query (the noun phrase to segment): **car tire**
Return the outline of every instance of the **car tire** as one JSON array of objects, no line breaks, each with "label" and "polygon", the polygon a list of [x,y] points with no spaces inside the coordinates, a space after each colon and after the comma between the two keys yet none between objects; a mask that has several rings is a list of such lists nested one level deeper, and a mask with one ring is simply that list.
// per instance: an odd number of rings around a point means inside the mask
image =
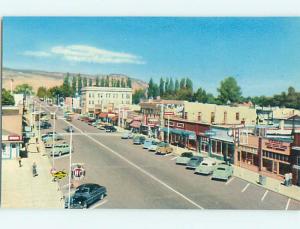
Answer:
[{"label": "car tire", "polygon": [[104,194],[101,194],[100,196],[100,200],[102,200],[104,198]]},{"label": "car tire", "polygon": [[62,156],[62,152],[60,151],[59,153],[59,157],[61,157]]},{"label": "car tire", "polygon": [[87,202],[84,202],[83,207],[85,209],[89,208],[88,207],[88,206]]}]

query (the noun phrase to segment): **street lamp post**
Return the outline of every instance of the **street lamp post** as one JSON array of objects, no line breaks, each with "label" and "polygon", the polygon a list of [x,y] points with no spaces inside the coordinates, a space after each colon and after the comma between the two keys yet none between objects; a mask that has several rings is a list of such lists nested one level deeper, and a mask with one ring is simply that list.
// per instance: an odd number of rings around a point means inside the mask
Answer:
[{"label": "street lamp post", "polygon": [[38,135],[39,141],[41,136],[40,135],[41,128],[40,130],[40,127],[41,113],[41,102],[39,105],[39,124]]},{"label": "street lamp post", "polygon": [[70,209],[71,195],[71,179],[72,167],[71,169],[72,161],[72,130],[70,133],[70,146],[69,161],[69,188],[68,192],[69,190],[68,203],[68,209]]}]

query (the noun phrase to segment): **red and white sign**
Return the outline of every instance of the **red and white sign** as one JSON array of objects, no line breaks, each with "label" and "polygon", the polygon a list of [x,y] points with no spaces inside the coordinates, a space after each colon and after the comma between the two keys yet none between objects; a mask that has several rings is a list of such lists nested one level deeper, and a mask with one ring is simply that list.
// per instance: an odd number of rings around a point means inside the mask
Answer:
[{"label": "red and white sign", "polygon": [[9,135],[8,138],[9,141],[20,141],[21,140],[21,136],[17,135]]},{"label": "red and white sign", "polygon": [[156,125],[153,123],[148,123],[149,128],[150,127],[154,127]]},{"label": "red and white sign", "polygon": [[164,112],[165,117],[166,116],[170,115],[174,115],[174,112]]}]

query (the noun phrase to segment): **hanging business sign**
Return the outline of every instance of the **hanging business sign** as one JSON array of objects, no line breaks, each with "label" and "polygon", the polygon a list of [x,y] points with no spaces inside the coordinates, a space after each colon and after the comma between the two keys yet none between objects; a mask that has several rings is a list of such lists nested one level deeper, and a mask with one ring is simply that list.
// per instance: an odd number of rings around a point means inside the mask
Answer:
[{"label": "hanging business sign", "polygon": [[216,132],[215,131],[207,130],[209,131],[205,131],[204,135],[205,133],[205,136],[212,137],[210,136],[215,136],[216,134]]},{"label": "hanging business sign", "polygon": [[164,114],[165,116],[174,115],[174,112],[164,112]]},{"label": "hanging business sign", "polygon": [[9,135],[8,137],[8,141],[20,141],[21,140],[21,136],[17,135]]}]

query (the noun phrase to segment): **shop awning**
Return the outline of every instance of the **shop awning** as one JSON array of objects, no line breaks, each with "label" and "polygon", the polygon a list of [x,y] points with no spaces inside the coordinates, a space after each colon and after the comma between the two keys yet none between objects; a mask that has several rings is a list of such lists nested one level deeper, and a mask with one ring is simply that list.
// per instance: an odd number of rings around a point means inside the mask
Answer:
[{"label": "shop awning", "polygon": [[107,113],[100,113],[99,116],[99,118],[106,118],[107,117]]},{"label": "shop awning", "polygon": [[131,127],[136,128],[140,128],[141,124],[141,122],[139,121],[133,121],[130,125]]},{"label": "shop awning", "polygon": [[126,121],[127,123],[131,123],[133,120],[134,119],[127,118]]}]

